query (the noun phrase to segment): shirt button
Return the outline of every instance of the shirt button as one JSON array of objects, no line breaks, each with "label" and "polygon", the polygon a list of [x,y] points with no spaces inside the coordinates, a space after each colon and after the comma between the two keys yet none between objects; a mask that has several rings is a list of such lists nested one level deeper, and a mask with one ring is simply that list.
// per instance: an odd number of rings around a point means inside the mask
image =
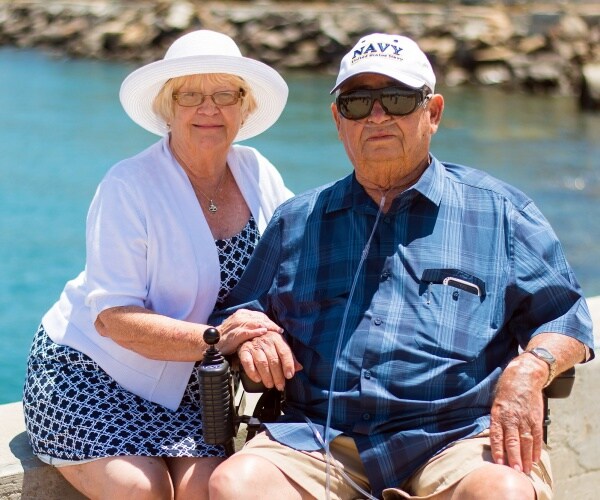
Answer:
[{"label": "shirt button", "polygon": [[362,418],[363,420],[367,421],[371,419],[371,415],[368,413],[363,413]]},{"label": "shirt button", "polygon": [[371,378],[371,374],[370,370],[365,370],[364,373],[364,377],[365,379],[369,379]]},{"label": "shirt button", "polygon": [[374,318],[374,324],[378,326],[382,324],[383,320],[379,317],[375,317],[377,318]]}]

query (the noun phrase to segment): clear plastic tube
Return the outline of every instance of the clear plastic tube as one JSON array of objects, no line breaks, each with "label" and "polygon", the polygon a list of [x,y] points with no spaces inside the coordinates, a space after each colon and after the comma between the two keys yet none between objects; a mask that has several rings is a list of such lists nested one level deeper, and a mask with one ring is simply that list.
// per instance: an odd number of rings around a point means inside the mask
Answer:
[{"label": "clear plastic tube", "polygon": [[[333,466],[342,477],[356,490],[364,495],[366,499],[373,500],[378,500],[377,498],[372,496],[369,492],[366,491],[351,478],[345,471],[338,467],[337,468],[334,462]],[[326,498],[330,500],[330,480],[332,455],[327,451],[326,458],[326,472],[327,476],[326,483]],[[309,425],[316,439],[323,447],[328,449],[328,444],[326,444],[321,434],[311,421],[305,415],[304,419]]]},{"label": "clear plastic tube", "polygon": [[[330,428],[333,405],[333,393],[338,363],[348,315],[359,275],[369,252],[371,243],[382,213],[387,193],[386,191],[382,196],[374,225],[367,242],[362,252],[361,258],[354,277],[340,327],[333,365],[328,400],[327,415],[326,424],[324,430],[324,440],[309,420],[309,423],[316,437],[323,445],[326,456],[326,499],[330,500],[330,481],[332,458],[329,445],[330,441]],[[368,499],[377,500],[377,499],[361,488],[342,470],[337,467],[337,471],[356,489]]]}]

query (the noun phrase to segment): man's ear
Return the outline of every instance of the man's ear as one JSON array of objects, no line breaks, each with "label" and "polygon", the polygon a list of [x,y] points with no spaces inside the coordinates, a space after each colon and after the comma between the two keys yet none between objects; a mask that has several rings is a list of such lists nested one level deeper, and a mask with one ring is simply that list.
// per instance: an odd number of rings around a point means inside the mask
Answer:
[{"label": "man's ear", "polygon": [[428,109],[430,114],[430,119],[431,125],[436,127],[440,124],[442,118],[444,106],[444,97],[440,94],[433,94],[428,105]]},{"label": "man's ear", "polygon": [[331,108],[332,116],[338,132],[338,138],[340,138],[341,140],[340,131],[340,121],[341,119],[335,103],[334,101],[331,105]]}]

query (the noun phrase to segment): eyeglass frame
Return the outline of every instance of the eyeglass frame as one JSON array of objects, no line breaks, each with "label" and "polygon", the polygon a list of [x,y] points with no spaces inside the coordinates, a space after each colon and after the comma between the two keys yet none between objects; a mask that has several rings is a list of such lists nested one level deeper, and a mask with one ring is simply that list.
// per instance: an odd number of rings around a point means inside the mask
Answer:
[{"label": "eyeglass frame", "polygon": [[[342,92],[338,90],[335,100],[336,107],[341,116],[348,120],[357,121],[369,117],[372,113],[375,102],[379,102],[379,104],[387,115],[394,116],[407,116],[415,112],[420,107],[426,104],[433,96],[432,91],[426,86],[417,89],[398,85],[392,85],[378,89],[367,89],[363,88],[353,89]],[[381,98],[384,92],[392,88],[402,90],[418,96],[417,102],[414,108],[410,111],[406,113],[394,114],[389,111],[382,102]],[[361,92],[361,91],[370,93],[371,102],[368,113],[359,118],[354,118],[346,116],[342,110],[339,100],[342,96],[346,95],[352,92]]]},{"label": "eyeglass frame", "polygon": [[[173,100],[179,105],[183,107],[192,107],[201,106],[204,102],[207,97],[210,97],[214,105],[219,107],[235,105],[242,99],[244,98],[246,94],[245,90],[242,88],[236,91],[219,91],[212,94],[203,94],[200,92],[193,91],[187,92],[181,92],[173,93],[172,96]],[[195,104],[186,105],[181,103],[179,99],[181,95],[185,94],[198,94],[202,97],[199,103]],[[237,94],[236,100],[228,104],[218,104],[215,100],[214,96],[218,94]]]}]

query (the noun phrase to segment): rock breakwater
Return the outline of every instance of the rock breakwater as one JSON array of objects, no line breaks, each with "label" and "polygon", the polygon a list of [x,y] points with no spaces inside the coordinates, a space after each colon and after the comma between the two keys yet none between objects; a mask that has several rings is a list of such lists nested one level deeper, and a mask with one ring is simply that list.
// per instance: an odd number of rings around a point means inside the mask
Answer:
[{"label": "rock breakwater", "polygon": [[436,3],[348,2],[287,2],[267,1],[245,2],[203,2],[187,0],[57,0],[1,0],[0,5],[0,45],[43,48],[66,56],[146,62],[161,58],[171,41],[187,30],[205,28],[227,33],[237,41],[245,55],[257,58],[282,70],[336,71],[342,55],[363,34],[376,31],[401,33],[415,38],[431,58],[439,80],[448,85],[476,84],[504,86],[511,89],[567,95],[579,95],[583,104],[593,108],[600,103],[600,3],[563,4],[463,5],[456,2]]}]

